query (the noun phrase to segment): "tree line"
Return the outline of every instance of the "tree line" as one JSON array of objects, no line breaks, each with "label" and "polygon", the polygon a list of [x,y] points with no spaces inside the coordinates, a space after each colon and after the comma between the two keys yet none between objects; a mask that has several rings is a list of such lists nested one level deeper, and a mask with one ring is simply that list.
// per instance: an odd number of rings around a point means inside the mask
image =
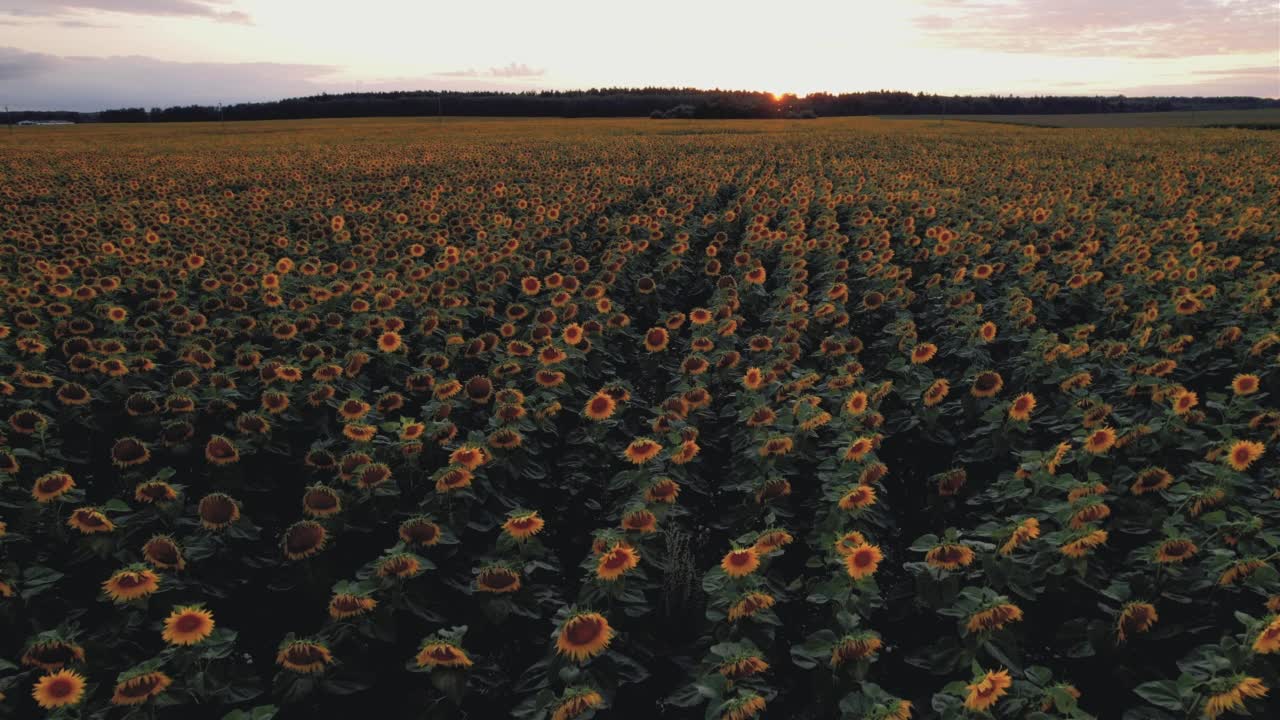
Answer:
[{"label": "tree line", "polygon": [[368,117],[464,116],[479,117],[527,116],[532,117],[791,118],[825,116],[943,114],[990,114],[994,115],[1233,110],[1280,107],[1280,100],[1246,97],[1004,96],[952,96],[894,91],[776,96],[767,92],[708,90],[685,88],[604,88],[587,90],[511,92],[400,91],[394,92],[325,94],[263,102],[239,103],[222,106],[200,105],[145,108],[119,108],[90,113],[33,111],[11,112],[5,122],[60,118],[80,122],[173,122]]}]

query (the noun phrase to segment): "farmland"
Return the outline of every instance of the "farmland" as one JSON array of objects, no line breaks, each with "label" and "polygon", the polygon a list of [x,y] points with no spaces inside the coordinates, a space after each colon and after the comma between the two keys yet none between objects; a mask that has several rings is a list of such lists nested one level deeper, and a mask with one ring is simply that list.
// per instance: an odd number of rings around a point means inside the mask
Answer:
[{"label": "farmland", "polygon": [[[945,116],[945,120],[1002,123],[1061,128],[1145,128],[1168,127],[1207,127],[1253,129],[1280,129],[1280,109],[1255,109],[1251,110],[1222,110],[1075,114],[980,115],[958,114]],[[884,118],[921,121],[920,115],[897,115]],[[930,115],[928,119],[940,122],[944,119],[942,115]]]},{"label": "farmland", "polygon": [[369,713],[388,718],[975,718],[1174,720],[1275,714],[1280,694],[1280,405],[1280,134],[1197,128],[1060,130],[991,124],[855,118],[800,121],[474,120],[449,118],[26,128],[0,137],[0,717],[307,718]]}]

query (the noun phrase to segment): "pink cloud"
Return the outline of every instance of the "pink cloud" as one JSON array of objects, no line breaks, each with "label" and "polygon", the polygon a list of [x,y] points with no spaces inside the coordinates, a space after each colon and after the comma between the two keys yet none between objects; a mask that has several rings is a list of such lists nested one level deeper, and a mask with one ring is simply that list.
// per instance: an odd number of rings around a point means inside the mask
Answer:
[{"label": "pink cloud", "polygon": [[1280,4],[1273,0],[1016,0],[1000,3],[959,0],[929,0],[927,13],[915,18],[915,26],[943,45],[1004,52],[1078,56],[1164,58],[1210,55],[1280,52]]},{"label": "pink cloud", "polygon": [[252,21],[248,14],[237,10],[229,9],[227,0],[38,0],[35,10],[21,4],[2,8],[11,15],[37,17],[57,17],[73,13],[100,12],[150,16],[203,18],[223,22],[248,24]]}]

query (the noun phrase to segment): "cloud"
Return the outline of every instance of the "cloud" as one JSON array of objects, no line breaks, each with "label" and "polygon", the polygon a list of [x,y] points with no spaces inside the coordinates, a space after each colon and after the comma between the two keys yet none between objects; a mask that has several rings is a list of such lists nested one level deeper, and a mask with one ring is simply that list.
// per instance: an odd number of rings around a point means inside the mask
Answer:
[{"label": "cloud", "polygon": [[546,69],[532,67],[524,63],[512,62],[505,66],[499,67],[492,67],[483,72],[473,68],[433,73],[435,76],[457,78],[502,78],[506,79],[537,78],[546,75]]},{"label": "cloud", "polygon": [[81,20],[63,20],[56,23],[61,27],[76,29],[106,29],[116,27],[111,25],[95,23]]},{"label": "cloud", "polygon": [[1076,56],[1154,58],[1184,58],[1189,56],[1280,52],[1280,4],[1273,0],[1037,0],[972,1],[966,0],[926,0],[927,12],[913,19],[915,26],[941,45],[1002,52]]},{"label": "cloud", "polygon": [[6,99],[14,108],[92,111],[109,108],[256,101],[318,93],[326,89],[324,83],[340,68],[325,65],[262,63],[173,62],[138,56],[87,57],[51,55],[0,46],[0,81],[4,82]]},{"label": "cloud", "polygon": [[[427,90],[528,91],[529,81],[518,73],[508,77],[496,73],[501,67],[474,73],[355,79],[343,67],[319,64],[187,62],[177,62],[139,56],[84,57],[55,55],[0,46],[0,83],[4,88],[4,99],[15,109],[92,111],[115,108],[251,102],[328,93]],[[515,66],[523,72],[540,75],[542,71],[531,71],[525,66]]]},{"label": "cloud", "polygon": [[250,24],[252,20],[247,13],[228,8],[229,0],[36,0],[37,10],[25,5],[7,3],[0,9],[11,15],[27,17],[61,17],[69,14],[102,12],[134,15],[207,19],[223,22]]},{"label": "cloud", "polygon": [[540,77],[546,73],[545,69],[533,68],[526,64],[512,62],[503,67],[490,68],[490,75],[494,77],[511,78]]}]

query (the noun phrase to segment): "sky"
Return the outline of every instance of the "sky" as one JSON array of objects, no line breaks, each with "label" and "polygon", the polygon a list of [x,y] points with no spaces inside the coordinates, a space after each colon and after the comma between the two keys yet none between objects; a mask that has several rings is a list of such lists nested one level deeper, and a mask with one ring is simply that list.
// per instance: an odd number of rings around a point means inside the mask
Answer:
[{"label": "sky", "polygon": [[116,107],[230,103],[332,92],[421,89],[530,90],[633,86],[667,86],[759,90],[779,93],[842,92],[887,89],[950,94],[1089,95],[1247,95],[1280,98],[1280,0],[643,0],[448,0],[0,0],[0,103],[15,109],[97,110]]}]

